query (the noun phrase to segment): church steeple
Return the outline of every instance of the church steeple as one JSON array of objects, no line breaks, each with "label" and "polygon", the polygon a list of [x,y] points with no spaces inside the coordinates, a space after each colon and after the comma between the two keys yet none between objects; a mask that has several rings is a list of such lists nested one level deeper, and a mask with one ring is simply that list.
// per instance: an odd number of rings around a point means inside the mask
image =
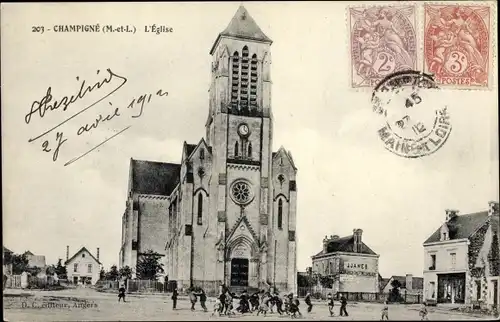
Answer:
[{"label": "church steeple", "polygon": [[273,43],[271,39],[265,35],[248,12],[244,6],[240,6],[232,19],[226,29],[219,34],[210,52],[212,55],[217,44],[222,36],[232,37],[257,41],[270,44]]}]

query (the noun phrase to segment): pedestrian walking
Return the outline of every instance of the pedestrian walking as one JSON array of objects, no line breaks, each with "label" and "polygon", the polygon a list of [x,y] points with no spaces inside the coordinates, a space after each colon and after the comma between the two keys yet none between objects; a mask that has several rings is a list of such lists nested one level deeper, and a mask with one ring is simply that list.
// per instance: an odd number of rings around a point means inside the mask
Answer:
[{"label": "pedestrian walking", "polygon": [[347,300],[343,294],[340,299],[341,304],[340,311],[340,316],[348,316],[347,309],[346,311],[347,304]]},{"label": "pedestrian walking", "polygon": [[384,306],[381,312],[381,320],[389,320],[388,303],[386,300],[384,303]]},{"label": "pedestrian walking", "polygon": [[334,301],[333,297],[331,293],[328,293],[327,296],[327,303],[330,315],[332,318],[334,315],[334,310],[333,312],[334,305]]},{"label": "pedestrian walking", "polygon": [[205,291],[202,289],[201,289],[199,294],[200,300],[200,304],[205,313],[206,312],[208,311],[208,310],[205,304],[207,299],[207,297]]},{"label": "pedestrian walking", "polygon": [[311,300],[311,296],[309,292],[306,294],[305,301],[306,305],[308,306],[307,311],[309,314],[312,310],[312,306],[313,307]]},{"label": "pedestrian walking", "polygon": [[120,285],[119,290],[118,297],[118,301],[119,303],[122,299],[124,303],[125,301],[126,303],[125,297],[126,295],[125,294],[126,290],[124,285],[122,285],[124,284]]},{"label": "pedestrian walking", "polygon": [[[297,316],[297,314],[302,317],[302,313],[300,311],[299,307],[300,303],[298,299],[298,297],[296,297],[292,299],[290,305],[290,313],[292,318],[296,318]],[[293,297],[293,292],[292,295]]]},{"label": "pedestrian walking", "polygon": [[220,300],[219,315],[221,315],[225,313],[226,303],[226,292],[225,288],[222,288],[222,290],[218,297],[219,302]]},{"label": "pedestrian walking", "polygon": [[173,310],[176,310],[177,301],[178,297],[178,292],[177,288],[174,288],[171,299],[172,299],[173,303]]},{"label": "pedestrian walking", "polygon": [[283,305],[283,301],[280,296],[278,292],[276,290],[273,298],[277,309],[277,312],[281,315],[283,314],[283,310],[282,305]]},{"label": "pedestrian walking", "polygon": [[195,305],[197,301],[197,297],[195,293],[194,288],[191,288],[189,293],[189,297],[191,304],[191,311],[194,311],[195,309]]}]

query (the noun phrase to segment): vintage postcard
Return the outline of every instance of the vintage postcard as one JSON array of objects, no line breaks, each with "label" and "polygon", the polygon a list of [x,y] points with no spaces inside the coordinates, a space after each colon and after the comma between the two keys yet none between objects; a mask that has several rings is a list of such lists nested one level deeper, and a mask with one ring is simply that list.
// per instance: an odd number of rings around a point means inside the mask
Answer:
[{"label": "vintage postcard", "polygon": [[284,319],[327,320],[486,320],[498,318],[500,295],[498,79],[497,2],[347,1],[337,2],[1,3],[1,70],[3,277],[3,321],[223,320],[231,317],[246,320]]}]

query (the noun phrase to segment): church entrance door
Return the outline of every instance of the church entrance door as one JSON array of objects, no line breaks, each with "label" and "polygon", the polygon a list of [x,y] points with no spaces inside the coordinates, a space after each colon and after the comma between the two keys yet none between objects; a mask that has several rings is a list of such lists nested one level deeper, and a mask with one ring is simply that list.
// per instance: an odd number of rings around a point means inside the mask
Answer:
[{"label": "church entrance door", "polygon": [[233,258],[231,261],[231,286],[248,286],[249,261],[248,259],[240,258]]}]

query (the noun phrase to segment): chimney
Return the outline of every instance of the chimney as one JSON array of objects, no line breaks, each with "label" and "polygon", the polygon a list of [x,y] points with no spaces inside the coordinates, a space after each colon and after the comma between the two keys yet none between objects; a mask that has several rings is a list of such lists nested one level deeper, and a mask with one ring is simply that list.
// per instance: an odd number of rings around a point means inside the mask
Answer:
[{"label": "chimney", "polygon": [[450,209],[446,209],[446,222],[448,222],[453,218],[457,216],[458,216],[459,211],[458,210]]},{"label": "chimney", "polygon": [[69,260],[69,245],[67,245],[66,254],[66,261]]},{"label": "chimney", "polygon": [[405,284],[406,290],[410,291],[412,290],[412,286],[413,276],[412,274],[406,274],[406,286]]},{"label": "chimney", "polygon": [[362,235],[362,229],[353,229],[354,244],[354,248],[353,251],[355,252],[359,252],[361,251]]},{"label": "chimney", "polygon": [[492,216],[492,215],[500,213],[499,212],[499,202],[493,201],[489,201],[488,206],[489,204],[488,212],[488,216]]},{"label": "chimney", "polygon": [[329,241],[328,236],[325,236],[323,240],[323,250],[326,254],[327,250],[328,243]]},{"label": "chimney", "polygon": [[97,259],[99,262],[99,246],[97,249]]}]

